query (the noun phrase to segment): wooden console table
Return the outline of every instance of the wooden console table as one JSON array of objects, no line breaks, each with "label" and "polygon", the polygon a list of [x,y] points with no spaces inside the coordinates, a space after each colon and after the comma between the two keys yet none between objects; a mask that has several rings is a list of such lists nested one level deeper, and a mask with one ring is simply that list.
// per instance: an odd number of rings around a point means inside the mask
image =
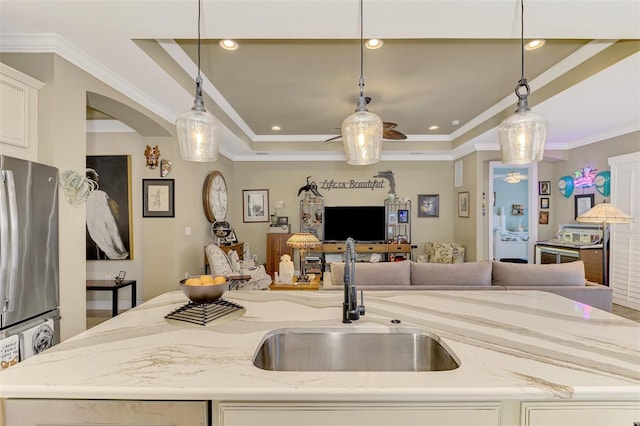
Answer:
[{"label": "wooden console table", "polygon": [[132,308],[136,306],[136,280],[125,280],[121,281],[109,280],[86,280],[86,290],[99,291],[111,291],[112,295],[112,318],[118,314],[118,289],[128,286],[131,286],[131,306]]}]

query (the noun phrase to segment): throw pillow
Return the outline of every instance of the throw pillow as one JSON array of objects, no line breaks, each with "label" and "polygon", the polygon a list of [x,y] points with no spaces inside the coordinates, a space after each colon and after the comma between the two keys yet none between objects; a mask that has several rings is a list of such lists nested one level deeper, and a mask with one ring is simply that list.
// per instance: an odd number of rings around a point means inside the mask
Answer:
[{"label": "throw pillow", "polygon": [[209,262],[209,265],[211,269],[212,275],[221,276],[226,276],[233,275],[236,273],[231,265],[227,256],[219,247],[214,244],[210,244],[206,247],[206,251]]}]

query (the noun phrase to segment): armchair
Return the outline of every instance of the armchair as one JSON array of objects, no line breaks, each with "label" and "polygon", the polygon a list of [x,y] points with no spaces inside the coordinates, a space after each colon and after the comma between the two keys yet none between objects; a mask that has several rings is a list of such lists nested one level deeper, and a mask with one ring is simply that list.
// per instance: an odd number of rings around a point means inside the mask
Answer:
[{"label": "armchair", "polygon": [[268,289],[272,281],[270,275],[267,274],[263,265],[256,265],[252,259],[240,261],[239,257],[236,251],[232,250],[227,254],[215,244],[211,243],[205,249],[211,270],[211,275],[218,275],[227,277],[234,275],[250,275],[252,279],[238,285],[238,290],[261,290]]}]

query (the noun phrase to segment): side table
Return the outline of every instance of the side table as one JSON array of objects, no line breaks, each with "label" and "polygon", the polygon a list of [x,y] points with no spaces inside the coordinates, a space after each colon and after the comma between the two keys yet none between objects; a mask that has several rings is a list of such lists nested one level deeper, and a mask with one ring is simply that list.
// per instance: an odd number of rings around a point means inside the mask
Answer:
[{"label": "side table", "polygon": [[132,308],[136,306],[136,280],[125,280],[121,281],[109,280],[86,280],[86,290],[101,291],[111,291],[112,295],[112,318],[118,314],[118,289],[128,286],[131,286],[131,306]]}]

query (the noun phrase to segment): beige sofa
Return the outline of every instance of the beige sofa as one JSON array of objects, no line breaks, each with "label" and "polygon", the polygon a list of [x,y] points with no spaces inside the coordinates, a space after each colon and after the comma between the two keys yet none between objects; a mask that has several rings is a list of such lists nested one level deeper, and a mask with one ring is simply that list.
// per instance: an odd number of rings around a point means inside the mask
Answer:
[{"label": "beige sofa", "polygon": [[[607,311],[611,311],[612,299],[612,289],[603,285],[586,281],[583,261],[578,261],[560,264],[523,264],[488,261],[471,262],[456,264],[420,263],[406,260],[401,262],[356,263],[355,283],[359,289],[376,290],[488,290],[496,291],[523,290],[534,290],[547,291]],[[323,276],[323,290],[342,289],[344,284],[344,262],[333,262]]]}]

